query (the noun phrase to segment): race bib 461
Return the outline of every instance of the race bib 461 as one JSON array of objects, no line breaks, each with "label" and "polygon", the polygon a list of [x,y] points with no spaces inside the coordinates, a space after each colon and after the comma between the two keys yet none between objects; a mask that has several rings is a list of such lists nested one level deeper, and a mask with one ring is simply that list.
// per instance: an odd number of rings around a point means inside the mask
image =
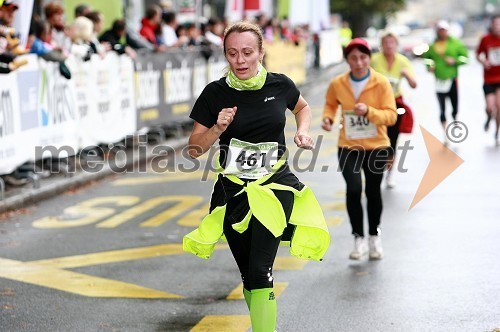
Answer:
[{"label": "race bib 461", "polygon": [[253,179],[258,179],[273,172],[272,167],[277,163],[278,157],[278,142],[271,142],[251,143],[232,138],[230,142],[225,170],[223,172],[224,175],[234,175],[240,178]]}]

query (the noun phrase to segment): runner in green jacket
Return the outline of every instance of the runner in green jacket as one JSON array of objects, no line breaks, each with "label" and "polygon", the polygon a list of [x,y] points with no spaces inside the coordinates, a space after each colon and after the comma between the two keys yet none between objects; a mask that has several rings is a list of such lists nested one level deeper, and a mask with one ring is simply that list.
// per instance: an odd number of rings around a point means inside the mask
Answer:
[{"label": "runner in green jacket", "polygon": [[[468,50],[460,40],[449,35],[449,22],[441,20],[436,24],[437,35],[437,39],[430,47],[428,51],[423,54],[429,71],[434,73],[436,80],[436,92],[440,109],[440,120],[444,130],[446,130],[446,116],[445,112],[446,98],[449,98],[452,106],[452,117],[455,122],[458,112],[458,67],[468,62]],[[445,143],[447,143],[446,135],[445,137]]]}]

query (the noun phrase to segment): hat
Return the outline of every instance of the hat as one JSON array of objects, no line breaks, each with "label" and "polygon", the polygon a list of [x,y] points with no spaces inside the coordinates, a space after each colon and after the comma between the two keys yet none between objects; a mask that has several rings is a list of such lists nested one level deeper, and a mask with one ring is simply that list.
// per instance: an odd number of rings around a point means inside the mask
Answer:
[{"label": "hat", "polygon": [[449,30],[449,23],[445,20],[439,20],[436,25],[436,29],[440,29]]},{"label": "hat", "polygon": [[1,8],[10,7],[14,9],[15,10],[16,10],[20,7],[12,0],[4,0],[2,4],[1,3]]},{"label": "hat", "polygon": [[360,49],[363,53],[369,54],[367,55],[371,56],[371,50],[370,46],[366,40],[361,38],[353,38],[345,48],[344,52],[344,56],[347,57],[350,52],[355,48],[356,48]]}]

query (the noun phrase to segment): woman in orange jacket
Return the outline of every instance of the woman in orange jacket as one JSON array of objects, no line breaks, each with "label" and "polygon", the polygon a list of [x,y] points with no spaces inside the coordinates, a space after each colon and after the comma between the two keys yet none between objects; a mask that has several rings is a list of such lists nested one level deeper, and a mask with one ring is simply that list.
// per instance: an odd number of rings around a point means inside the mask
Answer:
[{"label": "woman in orange jacket", "polygon": [[[387,127],[396,123],[397,115],[395,101],[391,86],[387,78],[370,68],[371,52],[370,47],[364,39],[355,38],[346,46],[344,55],[351,71],[334,78],[331,82],[327,91],[323,115],[322,128],[327,131],[331,131],[335,116],[340,105],[341,115],[341,125],[338,143],[338,151],[339,165],[346,183],[346,205],[355,241],[354,249],[350,254],[349,259],[360,260],[369,251],[369,259],[381,259],[383,255],[379,228],[382,209],[381,184],[389,153],[390,142],[387,133]],[[362,186],[361,170],[364,174],[366,183],[365,188],[369,229],[369,247],[364,237],[363,210],[361,202]]]}]

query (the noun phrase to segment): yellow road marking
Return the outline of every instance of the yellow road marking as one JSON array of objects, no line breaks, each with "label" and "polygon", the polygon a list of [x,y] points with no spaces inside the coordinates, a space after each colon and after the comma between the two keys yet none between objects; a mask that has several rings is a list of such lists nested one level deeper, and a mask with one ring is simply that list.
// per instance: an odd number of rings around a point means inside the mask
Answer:
[{"label": "yellow road marking", "polygon": [[[26,262],[0,258],[0,278],[4,278],[59,290],[90,297],[150,298],[182,298],[182,296],[162,291],[147,288],[137,285],[114,280],[97,277],[65,270],[64,269],[73,268],[128,261],[162,256],[183,254],[182,244],[165,244],[153,246],[103,252]],[[215,250],[226,249],[227,245],[216,245]]]},{"label": "yellow road marking", "polygon": [[4,278],[38,285],[85,296],[94,297],[110,297],[133,298],[182,298],[181,296],[170,293],[147,288],[136,285],[114,280],[106,279],[69,271],[37,265],[38,264],[27,262],[26,263],[5,259],[0,259],[0,265],[2,268],[0,271],[0,277]]},{"label": "yellow road marking", "polygon": [[[168,197],[160,198],[164,201],[170,201],[181,200],[175,206],[170,208],[155,216],[141,223],[141,227],[157,227],[161,225],[168,220],[177,216],[185,211],[190,209],[197,204],[203,200],[200,196],[170,196]],[[152,199],[157,200],[158,198]]]},{"label": "yellow road marking", "polygon": [[333,197],[338,198],[345,198],[346,194],[346,192],[344,191],[340,191],[336,192],[333,196]]},{"label": "yellow road marking", "polygon": [[[241,282],[226,298],[226,300],[239,300],[244,299],[243,290],[243,285]],[[274,285],[273,289],[274,295],[275,293],[276,298],[283,292],[288,285],[288,282],[274,282],[273,285]]]},{"label": "yellow road marking", "polygon": [[335,217],[330,217],[326,218],[326,221],[327,225],[332,226],[337,226],[341,224],[343,222],[344,218],[340,216],[333,216]]},{"label": "yellow road marking", "polygon": [[[153,198],[120,213],[116,213],[116,209],[110,206],[101,206],[101,205],[130,206],[139,203],[141,198],[134,196],[127,196],[105,197],[93,198],[64,209],[64,215],[55,217],[51,216],[42,218],[37,220],[32,223],[33,226],[39,228],[64,228],[84,226],[104,220],[96,225],[96,227],[105,228],[114,228],[159,206],[166,203],[176,203],[161,212],[141,223],[141,227],[157,227],[185,212],[191,210],[204,199],[200,196],[196,196],[185,195],[181,196],[162,196]],[[188,215],[192,217],[202,213],[195,210]],[[111,216],[111,218],[107,219],[104,218]],[[204,211],[208,212],[208,208]]]},{"label": "yellow road marking", "polygon": [[278,256],[280,257],[276,257],[275,262],[273,268],[275,270],[298,270],[302,269],[306,265],[308,261],[296,257],[290,256]]},{"label": "yellow road marking", "polygon": [[207,203],[200,208],[189,213],[180,219],[177,223],[178,225],[188,227],[198,227],[202,219],[208,214],[209,210],[209,204]]},{"label": "yellow road marking", "polygon": [[248,315],[230,315],[225,316],[206,316],[194,327],[189,332],[215,332],[213,331],[222,332],[245,332],[249,329],[251,325],[250,318]]},{"label": "yellow road marking", "polygon": [[[203,177],[204,171],[200,170],[190,172],[174,172],[166,173],[162,175],[148,176],[144,176],[131,178],[127,178],[116,180],[113,183],[114,186],[137,185],[141,185],[159,183],[176,182],[180,181],[199,180]],[[209,179],[214,178],[209,175]]]},{"label": "yellow road marking", "polygon": [[140,215],[162,204],[172,202],[177,202],[174,206],[168,208],[162,212],[152,217],[141,223],[141,227],[157,227],[169,220],[190,209],[204,199],[199,196],[160,196],[148,200],[134,207],[114,216],[98,224],[97,227],[104,228],[113,228],[119,226],[127,221]]},{"label": "yellow road marking", "polygon": [[60,217],[45,217],[37,220],[32,223],[34,227],[43,229],[48,228],[62,228],[77,227],[91,224],[115,213],[115,209],[108,207],[102,207],[97,205],[112,204],[118,206],[130,206],[136,204],[140,201],[140,198],[136,196],[117,196],[113,197],[100,197],[87,200],[76,205],[64,209],[64,216]]},{"label": "yellow road marking", "polygon": [[346,206],[345,202],[333,202],[335,203],[326,204],[322,205],[323,210],[327,210],[328,209],[338,211],[344,211],[346,210]]},{"label": "yellow road marking", "polygon": [[40,260],[31,262],[40,266],[44,266],[48,268],[56,268],[61,269],[74,268],[97,265],[100,264],[105,264],[142,259],[171,255],[183,254],[182,244],[162,244],[164,245],[159,245],[147,247],[133,248],[121,250],[117,250],[95,253],[71,256],[49,259]]}]

